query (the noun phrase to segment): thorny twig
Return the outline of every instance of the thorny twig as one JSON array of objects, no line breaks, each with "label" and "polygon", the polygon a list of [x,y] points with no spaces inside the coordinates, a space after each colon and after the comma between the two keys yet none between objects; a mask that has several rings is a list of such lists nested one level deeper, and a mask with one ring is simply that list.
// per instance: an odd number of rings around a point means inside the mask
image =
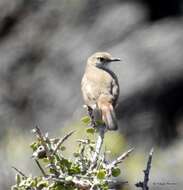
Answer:
[{"label": "thorny twig", "polygon": [[22,172],[18,169],[16,167],[12,166],[12,168],[22,176],[26,178],[28,177]]},{"label": "thorny twig", "polygon": [[108,164],[107,168],[109,169],[114,168],[117,164],[121,163],[124,159],[130,155],[130,153],[135,149],[133,148],[130,149],[124,153],[112,162],[109,164]]},{"label": "thorny twig", "polygon": [[129,154],[135,149],[133,148],[130,149],[124,153],[111,163],[111,164],[115,166],[116,165],[122,162],[125,158],[129,156]]},{"label": "thorny twig", "polygon": [[149,155],[146,168],[143,172],[144,172],[144,179],[142,183],[141,181],[135,184],[137,188],[138,187],[143,189],[141,190],[148,190],[149,189],[148,185],[149,177],[151,166],[153,151],[154,151],[153,148],[152,148],[149,154]]},{"label": "thorny twig", "polygon": [[34,159],[39,168],[45,178],[47,176],[44,170],[40,164],[38,160]]},{"label": "thorny twig", "polygon": [[[47,143],[50,143],[50,141],[45,134],[44,136],[41,131],[38,127],[37,125],[35,129],[33,129],[33,133],[35,133],[40,140],[42,144],[42,146],[43,146],[46,153],[46,155],[50,161],[51,164],[53,162],[52,157],[52,150],[51,150],[47,147]],[[34,159],[36,163],[41,171],[44,177],[45,177],[47,176],[40,164],[38,160],[36,159]]]},{"label": "thorny twig", "polygon": [[72,131],[67,134],[62,138],[59,140],[57,144],[55,149],[54,150],[52,154],[54,155],[63,143],[63,142],[69,138],[75,131],[74,129],[73,131]]},{"label": "thorny twig", "polygon": [[32,130],[33,132],[34,133],[38,135],[36,136],[40,139],[43,146],[45,150],[48,157],[50,158],[51,154],[46,144],[46,141],[44,135],[42,135],[42,133],[38,126],[37,126]]}]

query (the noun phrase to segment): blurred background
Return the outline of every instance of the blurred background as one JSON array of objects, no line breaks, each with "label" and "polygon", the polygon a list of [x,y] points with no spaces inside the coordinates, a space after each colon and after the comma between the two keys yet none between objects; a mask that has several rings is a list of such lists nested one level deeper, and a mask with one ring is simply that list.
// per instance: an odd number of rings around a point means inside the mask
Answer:
[{"label": "blurred background", "polygon": [[[35,125],[39,125],[41,129],[52,137],[64,135],[66,131],[77,128],[77,132],[72,138],[73,143],[68,143],[69,150],[73,148],[75,140],[86,135],[79,119],[87,113],[82,107],[83,102],[80,90],[80,83],[84,70],[87,57],[97,51],[107,51],[123,60],[120,64],[113,64],[113,71],[118,75],[121,91],[117,113],[120,128],[119,132],[111,132],[107,134],[106,147],[111,150],[114,157],[131,147],[136,147],[131,157],[122,164],[122,171],[121,178],[129,181],[126,189],[136,189],[133,184],[143,179],[143,171],[148,154],[153,145],[155,149],[153,160],[153,166],[150,177],[150,189],[181,189],[183,183],[182,179],[183,169],[183,56],[183,0],[161,0],[157,1],[151,0],[105,0],[101,1],[93,0],[0,0],[0,163],[0,190],[9,189],[14,182],[14,172],[10,166],[15,166],[26,173],[40,174],[36,171],[36,166],[31,159],[31,152],[29,145],[33,139],[30,131]],[[160,185],[159,183],[177,183],[174,185]]]}]

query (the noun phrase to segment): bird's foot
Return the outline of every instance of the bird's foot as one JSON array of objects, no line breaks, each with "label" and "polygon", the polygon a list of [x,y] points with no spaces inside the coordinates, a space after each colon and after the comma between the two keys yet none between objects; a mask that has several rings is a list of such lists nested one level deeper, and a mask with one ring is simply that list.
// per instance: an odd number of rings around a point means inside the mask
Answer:
[{"label": "bird's foot", "polygon": [[90,118],[90,122],[89,126],[93,128],[96,128],[96,124],[93,112],[93,109],[91,107],[87,106],[87,108],[88,114]]}]

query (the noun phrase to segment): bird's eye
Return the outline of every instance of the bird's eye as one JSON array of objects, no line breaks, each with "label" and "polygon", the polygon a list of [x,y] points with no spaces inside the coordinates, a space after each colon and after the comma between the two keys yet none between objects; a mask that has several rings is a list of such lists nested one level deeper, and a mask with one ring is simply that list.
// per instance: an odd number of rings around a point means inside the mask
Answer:
[{"label": "bird's eye", "polygon": [[101,61],[99,62],[104,62],[106,60],[102,57],[97,58]]}]

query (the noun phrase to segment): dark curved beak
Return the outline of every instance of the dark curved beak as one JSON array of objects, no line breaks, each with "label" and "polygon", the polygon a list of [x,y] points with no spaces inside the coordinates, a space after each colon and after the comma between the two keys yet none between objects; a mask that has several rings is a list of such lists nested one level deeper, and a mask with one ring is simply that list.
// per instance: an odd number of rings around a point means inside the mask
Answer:
[{"label": "dark curved beak", "polygon": [[119,58],[112,58],[110,61],[112,62],[121,61],[121,59]]}]

